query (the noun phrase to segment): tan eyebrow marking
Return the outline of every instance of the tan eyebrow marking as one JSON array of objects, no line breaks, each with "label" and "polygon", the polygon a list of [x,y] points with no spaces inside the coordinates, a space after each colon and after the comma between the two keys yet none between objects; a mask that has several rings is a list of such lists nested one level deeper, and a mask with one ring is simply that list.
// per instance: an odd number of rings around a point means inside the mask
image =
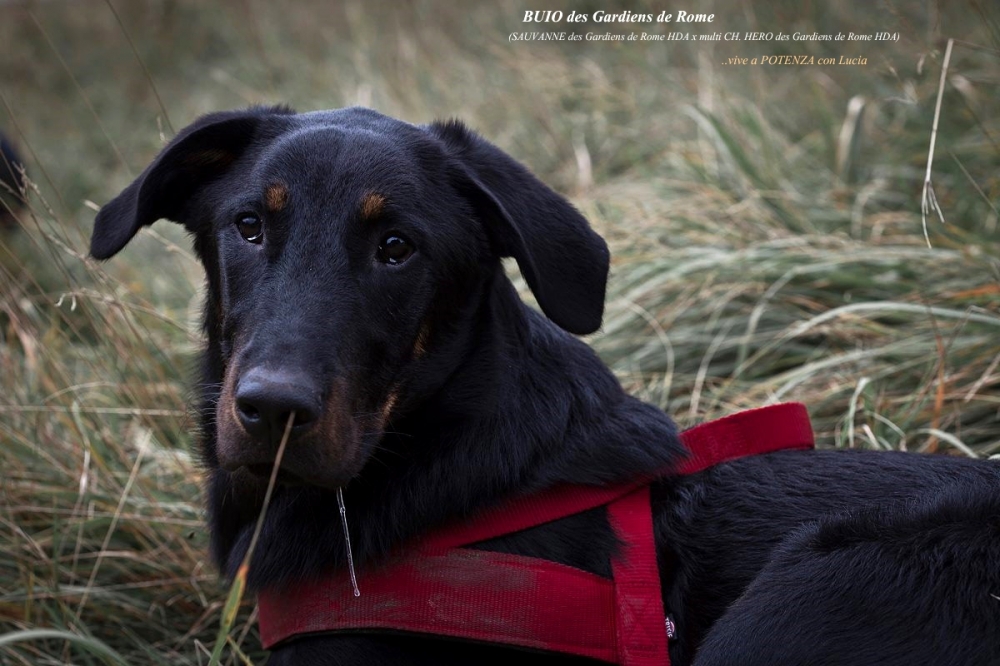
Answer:
[{"label": "tan eyebrow marking", "polygon": [[289,194],[287,187],[284,183],[277,181],[267,187],[264,194],[265,204],[268,210],[273,213],[280,212],[286,205],[288,200]]},{"label": "tan eyebrow marking", "polygon": [[369,220],[378,216],[382,211],[386,204],[386,198],[381,194],[374,192],[368,192],[362,199],[360,205],[360,215],[363,220]]}]

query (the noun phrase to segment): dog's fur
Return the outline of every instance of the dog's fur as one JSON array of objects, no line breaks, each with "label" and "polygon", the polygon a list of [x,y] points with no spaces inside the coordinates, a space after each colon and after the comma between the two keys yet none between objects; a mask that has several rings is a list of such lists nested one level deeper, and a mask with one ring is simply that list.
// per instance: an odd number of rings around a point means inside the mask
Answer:
[{"label": "dog's fur", "polygon": [[[100,260],[118,253],[141,227],[163,217],[186,225],[207,272],[206,347],[199,390],[213,551],[221,570],[231,576],[245,555],[286,411],[263,426],[243,407],[248,384],[294,388],[311,416],[295,422],[280,478],[252,563],[249,583],[258,590],[346,565],[334,494],[343,485],[362,590],[365,568],[431,527],[510,497],[565,482],[603,485],[661,468],[685,456],[674,424],[664,413],[625,394],[595,354],[574,336],[600,327],[608,262],[608,248],[573,207],[504,153],[455,122],[413,126],[362,108],[295,114],[285,108],[257,108],[205,116],[179,134],[133,184],[100,210],[90,252]],[[652,490],[663,601],[679,632],[670,649],[673,664],[1000,664],[1000,475],[997,464],[953,457],[847,451],[780,452],[731,462],[696,475],[662,480]],[[392,634],[304,636],[273,651],[269,664],[459,664],[499,656],[525,663],[580,663],[584,660],[430,637]],[[546,558],[607,576],[618,544],[602,509],[494,540],[477,547]],[[545,316],[522,303],[500,265],[502,256],[514,256]],[[381,246],[394,234],[416,249],[402,264],[387,263]],[[235,223],[250,214],[262,221],[263,242],[248,242]]]}]

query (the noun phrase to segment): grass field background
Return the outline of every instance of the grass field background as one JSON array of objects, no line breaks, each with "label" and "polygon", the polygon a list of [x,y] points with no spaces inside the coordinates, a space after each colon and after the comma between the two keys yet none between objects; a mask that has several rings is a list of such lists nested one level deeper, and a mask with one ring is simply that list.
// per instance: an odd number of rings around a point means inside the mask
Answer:
[{"label": "grass field background", "polygon": [[[688,10],[717,14],[713,26],[586,26],[580,32],[676,31],[899,32],[895,42],[508,43],[512,31],[572,28],[521,24],[525,9],[571,9],[570,5],[346,2],[134,2],[0,2],[0,126],[24,151],[32,185],[30,209],[0,241],[0,664],[208,664],[227,592],[208,562],[186,382],[200,343],[201,270],[178,226],[161,221],[106,265],[85,257],[95,208],[130,182],[174,133],[201,113],[255,103],[288,103],[302,111],[361,103],[413,122],[459,116],[570,197],[612,246],[613,260],[604,328],[589,339],[629,390],[664,408],[682,424],[777,400],[801,400],[810,407],[822,446],[891,449],[984,457],[1000,453],[1000,236],[1000,18],[992,2],[701,2]],[[923,236],[920,201],[947,38],[955,38],[942,99],[932,181],[944,219],[928,217],[929,248]],[[783,54],[867,57],[866,66],[724,66],[728,57]],[[262,664],[249,601],[243,604],[222,663]],[[586,1],[571,7],[586,12],[616,8]],[[677,9],[639,2],[618,9]]]}]

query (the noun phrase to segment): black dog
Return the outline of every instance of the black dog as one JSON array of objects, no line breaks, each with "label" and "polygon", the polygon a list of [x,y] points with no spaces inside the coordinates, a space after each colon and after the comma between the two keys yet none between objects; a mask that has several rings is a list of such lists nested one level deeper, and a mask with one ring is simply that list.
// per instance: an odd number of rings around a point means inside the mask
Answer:
[{"label": "black dog", "polygon": [[[140,228],[164,217],[190,230],[208,279],[201,399],[203,458],[211,472],[208,494],[214,553],[222,570],[231,576],[245,554],[285,423],[294,411],[294,427],[249,576],[253,588],[276,587],[346,565],[334,489],[344,487],[356,560],[363,566],[449,518],[468,516],[505,498],[563,482],[605,485],[677,463],[685,454],[670,418],[626,394],[590,348],[572,336],[599,328],[609,259],[606,246],[574,208],[504,153],[455,122],[413,126],[362,108],[300,114],[278,107],[207,115],[181,132],[133,184],[100,210],[90,252],[101,260],[119,252]],[[673,664],[1000,664],[1000,470],[996,464],[955,457],[817,450],[754,456],[655,484],[653,498],[663,603],[678,627],[670,649]],[[524,663],[579,663],[560,656],[423,636],[371,633],[301,637],[273,651],[270,664],[473,664],[499,656]],[[602,509],[484,543],[481,548],[545,558],[606,576],[618,544]],[[523,305],[500,265],[502,256],[514,256],[545,316]]]},{"label": "black dog", "polygon": [[23,162],[13,145],[4,134],[0,131],[0,228],[14,225],[17,212],[24,206],[24,181],[23,177],[24,167]]}]

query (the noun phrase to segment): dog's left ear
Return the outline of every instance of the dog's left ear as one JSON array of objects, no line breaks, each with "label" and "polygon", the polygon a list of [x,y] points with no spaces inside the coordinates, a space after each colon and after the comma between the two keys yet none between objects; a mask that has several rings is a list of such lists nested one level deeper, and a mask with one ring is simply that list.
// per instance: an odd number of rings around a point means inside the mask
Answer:
[{"label": "dog's left ear", "polygon": [[453,158],[453,179],[461,194],[470,200],[484,222],[488,235],[501,256],[514,257],[543,312],[560,327],[574,334],[592,333],[601,326],[609,261],[609,251],[603,239],[591,229],[586,219],[564,198],[545,185],[515,160],[456,121],[429,124],[426,129],[442,142],[448,155]]}]

